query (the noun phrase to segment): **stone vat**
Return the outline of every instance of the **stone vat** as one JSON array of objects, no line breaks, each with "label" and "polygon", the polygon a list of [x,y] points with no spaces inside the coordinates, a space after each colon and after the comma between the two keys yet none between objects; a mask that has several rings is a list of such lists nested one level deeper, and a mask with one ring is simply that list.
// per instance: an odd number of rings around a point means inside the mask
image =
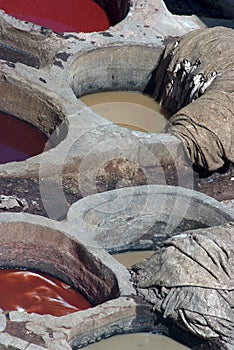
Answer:
[{"label": "stone vat", "polygon": [[234,213],[233,208],[229,208],[212,198],[199,192],[177,186],[151,185],[127,188],[124,188],[88,196],[73,204],[68,211],[67,219],[68,225],[73,224],[81,227],[84,231],[89,233],[89,237],[109,252],[113,253],[130,250],[145,249],[156,249],[165,238],[169,238],[176,234],[188,230],[215,226],[223,224],[234,220]]},{"label": "stone vat", "polygon": [[[149,216],[142,221],[139,212],[141,205],[130,201],[129,213],[136,215],[127,217],[128,227],[131,237],[124,236],[125,220],[115,229],[119,239],[110,242],[105,232],[96,229],[96,223],[103,225],[104,229],[111,226],[110,220],[118,224],[115,206],[112,213],[91,211],[91,216],[87,215],[90,204],[99,205],[97,192],[112,190],[118,187],[128,187],[132,192],[132,185],[167,184],[193,188],[193,176],[190,163],[186,157],[183,142],[172,134],[146,134],[123,129],[101,118],[78,100],[81,95],[103,89],[130,89],[152,93],[154,89],[148,84],[160,61],[164,49],[167,44],[196,29],[204,28],[204,24],[195,16],[174,16],[166,8],[163,1],[149,0],[145,1],[133,0],[128,10],[127,16],[103,33],[65,33],[60,36],[48,29],[13,19],[1,11],[0,18],[0,34],[1,56],[0,67],[1,109],[33,124],[49,136],[54,146],[49,151],[23,162],[0,165],[0,180],[7,190],[9,184],[20,184],[22,196],[32,189],[27,185],[34,180],[31,199],[38,200],[39,194],[46,215],[53,219],[61,220],[65,218],[71,204],[66,197],[66,191],[74,196],[73,201],[85,197],[80,204],[74,204],[68,214],[68,219],[59,223],[55,221],[23,214],[1,214],[1,223],[7,248],[11,253],[9,261],[3,249],[2,258],[5,265],[24,264],[40,268],[75,283],[74,275],[66,277],[63,269],[66,265],[53,266],[44,263],[48,255],[43,251],[43,260],[31,250],[29,256],[13,256],[11,241],[8,237],[20,243],[18,252],[22,253],[35,235],[35,229],[40,232],[41,245],[51,235],[51,244],[57,245],[56,239],[60,236],[65,248],[75,246],[83,250],[86,260],[82,261],[74,255],[76,264],[88,263],[91,271],[96,264],[101,268],[96,272],[105,282],[106,273],[109,278],[105,287],[109,290],[102,302],[91,310],[61,318],[54,318],[15,312],[1,315],[1,329],[0,340],[2,348],[29,349],[74,349],[117,333],[137,331],[160,331],[180,340],[186,339],[188,345],[195,349],[209,348],[209,344],[188,334],[167,320],[163,320],[160,314],[152,314],[150,305],[137,295],[130,279],[129,271],[115,261],[103,248],[111,252],[152,246],[157,247],[157,242],[165,240],[164,233],[173,234],[174,229],[179,231],[217,225],[233,220],[233,212],[212,199],[180,188],[163,188],[159,198],[164,202],[163,208],[159,207],[155,218],[153,196],[149,196],[145,187],[137,190],[136,200],[142,190]],[[66,254],[57,247],[56,254],[66,260]],[[126,189],[122,189],[122,203],[125,199]],[[137,229],[140,222],[146,235],[142,235],[141,228]],[[53,257],[54,250],[48,250],[49,258]],[[173,201],[167,202],[168,190]],[[84,213],[92,225],[84,221]],[[168,180],[167,173],[171,174],[172,180]],[[92,289],[87,291],[92,299]],[[18,188],[14,185],[12,195]],[[110,292],[114,284],[115,293]],[[96,197],[87,197],[93,193]],[[10,232],[5,236],[6,228]],[[159,238],[155,233],[158,228]]]},{"label": "stone vat", "polygon": [[98,246],[87,245],[82,242],[82,236],[80,241],[73,239],[73,228],[68,229],[60,223],[38,216],[27,214],[0,214],[0,233],[1,237],[0,268],[24,268],[34,271],[43,272],[58,278],[76,288],[86,296],[91,302],[93,307],[87,310],[77,312],[59,317],[48,315],[29,314],[25,312],[10,311],[1,314],[1,329],[0,340],[1,348],[28,349],[35,347],[35,349],[70,349],[77,345],[81,346],[94,341],[103,334],[113,334],[112,326],[118,333],[118,329],[124,326],[127,330],[133,328],[137,318],[136,303],[133,297],[135,293],[130,281],[130,274],[124,267]]}]

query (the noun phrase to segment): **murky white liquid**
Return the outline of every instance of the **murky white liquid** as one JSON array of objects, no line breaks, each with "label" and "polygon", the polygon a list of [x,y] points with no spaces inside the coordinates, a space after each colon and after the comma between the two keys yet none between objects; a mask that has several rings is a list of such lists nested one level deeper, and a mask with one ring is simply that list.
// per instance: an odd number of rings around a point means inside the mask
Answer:
[{"label": "murky white liquid", "polygon": [[90,107],[96,113],[120,126],[139,131],[156,133],[162,131],[167,123],[169,117],[167,112],[152,98],[146,95],[140,93],[119,91],[104,92],[87,95],[80,98],[80,100]]},{"label": "murky white liquid", "polygon": [[129,334],[113,336],[109,338],[93,344],[83,348],[83,349],[88,350],[148,350],[187,350],[190,349],[182,345],[167,337],[159,335],[147,333],[137,333],[135,334]]},{"label": "murky white liquid", "polygon": [[146,250],[144,251],[131,251],[123,253],[115,254],[113,254],[113,256],[117,261],[121,263],[128,268],[132,268],[130,267],[136,263],[137,263],[146,258],[148,258],[155,252],[151,250]]}]

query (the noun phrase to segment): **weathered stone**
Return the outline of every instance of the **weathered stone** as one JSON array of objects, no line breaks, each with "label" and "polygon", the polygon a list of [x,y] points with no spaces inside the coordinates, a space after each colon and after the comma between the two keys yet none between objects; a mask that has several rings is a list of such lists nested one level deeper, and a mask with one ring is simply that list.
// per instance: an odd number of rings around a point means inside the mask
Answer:
[{"label": "weathered stone", "polygon": [[0,345],[1,349],[5,349],[20,350],[26,350],[29,343],[19,338],[15,337],[12,336],[7,333],[0,333]]},{"label": "weathered stone", "polygon": [[90,235],[99,245],[111,252],[133,249],[150,249],[157,246],[168,237],[185,230],[217,225],[234,220],[234,209],[228,208],[212,198],[198,192],[180,187],[168,186],[151,185],[119,189],[93,195],[82,199],[72,205],[68,212],[67,219],[69,225],[77,225]]},{"label": "weathered stone", "polygon": [[31,343],[30,345],[29,343],[29,347],[28,345],[27,350],[46,350],[46,348],[36,345]]},{"label": "weathered stone", "polygon": [[7,210],[12,208],[17,207],[27,208],[27,203],[25,199],[18,198],[17,196],[10,196],[0,195],[0,209],[5,209]]},{"label": "weathered stone", "polygon": [[4,314],[0,312],[0,332],[4,331],[6,327],[6,316]]}]

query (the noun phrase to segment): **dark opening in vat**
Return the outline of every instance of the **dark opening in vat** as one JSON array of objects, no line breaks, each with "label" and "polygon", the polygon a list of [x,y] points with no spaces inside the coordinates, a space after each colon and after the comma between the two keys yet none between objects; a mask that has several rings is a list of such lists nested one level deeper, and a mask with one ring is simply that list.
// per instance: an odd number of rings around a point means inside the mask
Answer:
[{"label": "dark opening in vat", "polygon": [[34,1],[28,0],[17,1],[13,0],[9,1],[0,0],[0,8],[4,10],[6,13],[11,15],[18,19],[31,22],[50,29],[58,33],[69,32],[88,32],[103,31],[109,28],[109,26],[117,23],[125,17],[128,9],[128,1],[124,0],[107,1],[79,0],[71,0],[65,4],[63,0],[49,0],[45,1],[35,0]]},{"label": "dark opening in vat", "polygon": [[8,114],[0,111],[0,164],[4,164],[8,162],[17,161],[21,161],[41,153],[44,149],[48,140],[45,134],[32,125]]},{"label": "dark opening in vat", "polygon": [[[117,124],[137,130],[152,132],[161,132],[170,115],[150,97],[154,94],[154,86],[149,85],[149,81],[162,52],[162,47],[151,47],[143,45],[123,45],[122,47],[114,46],[97,49],[90,51],[74,60],[69,73],[69,82],[74,94],[90,107],[98,114]],[[131,109],[129,118],[125,118],[123,109],[127,104]],[[154,112],[161,115],[157,121],[157,116],[151,116],[147,122],[146,112]],[[106,110],[101,114],[102,107],[112,109],[111,113],[113,114],[110,119],[106,114]],[[135,118],[136,113],[133,109],[134,105],[137,107],[140,114],[140,118]],[[99,101],[95,102],[96,97],[103,102],[101,106]],[[87,101],[89,98],[93,99],[94,103]],[[105,106],[106,103],[110,104]]]},{"label": "dark opening in vat", "polygon": [[224,14],[221,10],[221,6],[218,1],[214,1],[195,0],[197,1],[191,0],[176,0],[178,1],[170,0],[164,0],[165,3],[169,11],[174,14],[179,15],[195,15],[199,17],[221,18],[219,19],[231,18],[231,14],[230,16]]},{"label": "dark opening in vat", "polygon": [[69,285],[51,276],[41,273],[25,270],[10,269],[10,270],[5,269],[0,271],[0,282],[1,286],[0,293],[0,308],[5,311],[14,310],[40,314],[49,314],[55,316],[61,316],[78,311],[86,309],[92,306],[82,294],[76,291]]},{"label": "dark opening in vat", "polygon": [[93,0],[102,7],[105,11],[110,21],[111,25],[115,25],[116,24],[125,18],[128,12],[130,4],[130,1],[128,0]]}]

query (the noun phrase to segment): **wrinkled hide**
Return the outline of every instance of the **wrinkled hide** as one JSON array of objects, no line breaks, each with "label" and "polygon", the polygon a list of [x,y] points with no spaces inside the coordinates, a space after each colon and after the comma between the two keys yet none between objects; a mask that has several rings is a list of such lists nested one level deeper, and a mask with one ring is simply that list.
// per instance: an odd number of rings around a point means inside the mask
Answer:
[{"label": "wrinkled hide", "polygon": [[167,131],[179,137],[183,142],[193,164],[208,172],[216,171],[227,163],[234,162],[234,135],[233,131],[234,123],[234,57],[233,53],[234,41],[234,30],[227,28],[218,27],[210,29],[206,28],[193,31],[167,46],[156,73],[154,98],[173,114],[167,127]]},{"label": "wrinkled hide", "polygon": [[169,317],[183,328],[202,338],[207,338],[219,337],[221,340],[234,346],[234,314],[233,314],[234,302],[234,223],[229,223],[222,226],[193,230],[176,236],[166,241],[158,251],[151,257],[137,264],[132,267],[133,277],[138,293],[145,298],[148,302],[152,304],[154,309],[162,313],[164,317]]}]

